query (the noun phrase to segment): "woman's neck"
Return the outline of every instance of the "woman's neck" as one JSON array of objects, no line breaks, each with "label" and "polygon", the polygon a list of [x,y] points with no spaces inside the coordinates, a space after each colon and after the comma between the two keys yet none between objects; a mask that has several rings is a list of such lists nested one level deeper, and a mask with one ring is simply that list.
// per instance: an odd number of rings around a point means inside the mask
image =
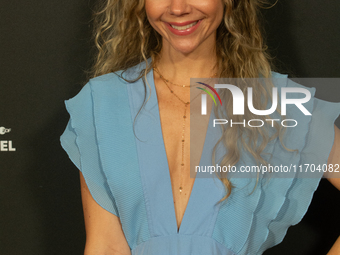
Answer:
[{"label": "woman's neck", "polygon": [[213,76],[218,70],[216,52],[216,48],[212,47],[203,49],[203,47],[199,47],[193,52],[186,54],[179,52],[175,51],[172,47],[167,44],[163,45],[162,50],[156,63],[157,69],[161,71],[163,76],[175,83],[188,84],[190,83],[190,78],[207,78]]}]

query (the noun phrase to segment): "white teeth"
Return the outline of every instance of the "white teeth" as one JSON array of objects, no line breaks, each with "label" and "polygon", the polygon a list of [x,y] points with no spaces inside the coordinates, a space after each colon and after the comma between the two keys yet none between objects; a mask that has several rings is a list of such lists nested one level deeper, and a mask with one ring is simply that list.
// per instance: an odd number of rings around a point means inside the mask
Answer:
[{"label": "white teeth", "polygon": [[185,26],[175,26],[170,24],[172,27],[178,30],[185,30],[197,24],[199,22],[197,21],[195,22]]}]

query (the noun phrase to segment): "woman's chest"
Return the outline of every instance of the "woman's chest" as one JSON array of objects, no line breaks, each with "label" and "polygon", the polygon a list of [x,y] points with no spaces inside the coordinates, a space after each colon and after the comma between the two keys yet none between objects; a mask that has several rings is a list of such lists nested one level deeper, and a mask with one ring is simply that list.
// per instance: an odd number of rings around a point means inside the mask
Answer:
[{"label": "woman's chest", "polygon": [[204,146],[205,136],[208,125],[208,120],[197,123],[193,123],[195,119],[194,113],[190,108],[190,104],[181,104],[181,102],[174,102],[158,97],[160,121],[166,156],[168,162],[172,191],[173,200],[178,230],[179,228],[190,198],[192,189],[195,181],[195,166],[199,165],[202,151]]}]

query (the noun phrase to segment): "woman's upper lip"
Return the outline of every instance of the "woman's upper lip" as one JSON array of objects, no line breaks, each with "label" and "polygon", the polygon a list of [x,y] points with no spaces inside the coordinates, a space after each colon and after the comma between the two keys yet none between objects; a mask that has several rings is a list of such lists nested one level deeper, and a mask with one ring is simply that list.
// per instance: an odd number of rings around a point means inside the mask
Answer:
[{"label": "woman's upper lip", "polygon": [[183,26],[191,24],[197,21],[200,21],[198,20],[190,20],[192,21],[180,22],[182,23],[178,22],[166,22],[168,23],[175,26]]}]

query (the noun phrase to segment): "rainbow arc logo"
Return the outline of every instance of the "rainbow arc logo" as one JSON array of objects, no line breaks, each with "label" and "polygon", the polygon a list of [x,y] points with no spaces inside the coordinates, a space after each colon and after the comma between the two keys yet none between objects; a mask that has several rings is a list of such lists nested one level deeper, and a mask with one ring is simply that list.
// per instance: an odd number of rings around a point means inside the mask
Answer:
[{"label": "rainbow arc logo", "polygon": [[[220,97],[216,90],[211,86],[202,82],[196,82],[205,86],[215,93],[215,94],[219,100],[219,101],[222,106],[222,102]],[[215,99],[211,92],[210,92],[206,89],[205,88],[197,87],[197,88],[202,90],[206,92],[211,97],[215,104],[216,107],[217,105],[216,101]]]}]

